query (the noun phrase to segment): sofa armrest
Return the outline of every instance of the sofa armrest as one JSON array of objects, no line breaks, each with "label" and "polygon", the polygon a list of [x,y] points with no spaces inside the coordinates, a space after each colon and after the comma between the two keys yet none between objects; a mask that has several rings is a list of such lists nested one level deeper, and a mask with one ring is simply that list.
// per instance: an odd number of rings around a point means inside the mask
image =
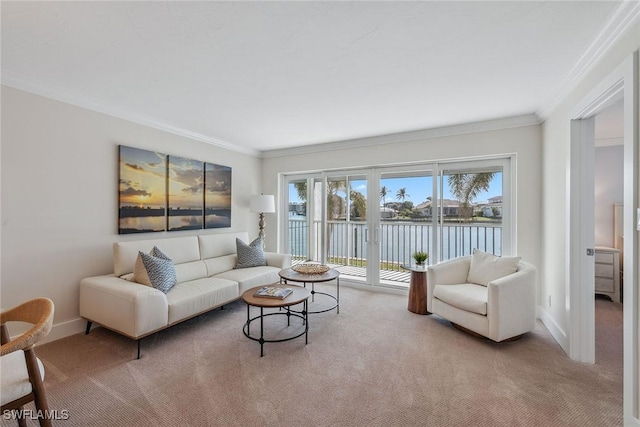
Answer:
[{"label": "sofa armrest", "polygon": [[105,275],[82,279],[80,283],[80,316],[87,319],[119,332],[131,338],[135,339],[148,333],[168,325],[168,306],[165,294],[154,288],[125,280],[113,275]]},{"label": "sofa armrest", "polygon": [[521,262],[517,272],[488,283],[487,316],[489,320],[489,330],[490,338],[499,341],[530,331],[535,327],[536,291],[536,268],[529,264]]},{"label": "sofa armrest", "polygon": [[284,254],[269,252],[265,252],[264,254],[268,266],[277,267],[281,269],[289,268],[291,265],[291,254]]}]

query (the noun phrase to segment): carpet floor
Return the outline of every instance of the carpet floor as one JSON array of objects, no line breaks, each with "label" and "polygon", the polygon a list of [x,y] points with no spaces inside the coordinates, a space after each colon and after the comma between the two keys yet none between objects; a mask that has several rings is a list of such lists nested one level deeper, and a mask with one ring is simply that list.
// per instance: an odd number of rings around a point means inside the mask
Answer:
[{"label": "carpet floor", "polygon": [[[597,326],[597,364],[591,365],[571,361],[539,321],[535,330],[517,341],[500,344],[470,336],[436,315],[422,316],[406,311],[407,296],[370,292],[342,286],[340,313],[334,311],[311,315],[308,346],[303,337],[291,341],[265,344],[265,355],[261,359],[259,344],[246,338],[241,331],[247,315],[246,305],[241,300],[143,339],[141,360],[136,360],[136,343],[104,328],[95,328],[89,335],[79,334],[37,347],[37,352],[47,368],[45,382],[51,408],[65,412],[69,419],[53,421],[56,426],[450,426],[622,426],[622,305],[596,298]],[[287,329],[285,316],[270,316],[265,327],[270,333],[268,339],[302,328],[298,318]],[[318,295],[312,309],[321,309],[328,299]],[[17,425],[14,420],[2,420],[1,426]],[[34,419],[27,425],[38,425]]]}]

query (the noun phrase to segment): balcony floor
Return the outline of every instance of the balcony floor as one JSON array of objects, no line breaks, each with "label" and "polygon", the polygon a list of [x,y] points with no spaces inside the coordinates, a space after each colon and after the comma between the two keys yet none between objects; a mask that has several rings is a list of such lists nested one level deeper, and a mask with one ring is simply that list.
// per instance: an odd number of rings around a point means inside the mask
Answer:
[{"label": "balcony floor", "polygon": [[[382,284],[389,284],[403,286],[408,286],[410,279],[410,272],[406,271],[402,271],[380,270],[380,280]],[[339,271],[344,276],[361,279],[366,278],[366,267],[346,266],[342,265],[330,264],[331,267]]]}]

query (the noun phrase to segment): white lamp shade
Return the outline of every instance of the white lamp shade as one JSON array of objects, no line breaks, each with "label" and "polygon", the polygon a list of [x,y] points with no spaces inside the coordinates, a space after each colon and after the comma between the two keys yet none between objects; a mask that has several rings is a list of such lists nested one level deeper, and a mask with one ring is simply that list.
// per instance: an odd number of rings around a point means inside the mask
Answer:
[{"label": "white lamp shade", "polygon": [[250,211],[258,213],[275,213],[275,201],[273,195],[252,195],[250,201]]}]

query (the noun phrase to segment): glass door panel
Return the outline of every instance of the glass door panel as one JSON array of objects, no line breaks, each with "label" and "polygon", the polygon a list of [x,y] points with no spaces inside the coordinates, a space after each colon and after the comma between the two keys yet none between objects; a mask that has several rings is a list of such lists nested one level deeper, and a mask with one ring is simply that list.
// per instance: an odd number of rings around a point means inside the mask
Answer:
[{"label": "glass door panel", "polygon": [[416,251],[429,252],[433,242],[434,234],[432,228],[431,202],[433,198],[433,177],[431,171],[384,172],[380,174],[379,243],[379,267],[380,283],[385,285],[400,286],[409,286],[410,272],[401,266],[413,264],[413,255]]},{"label": "glass door panel", "polygon": [[325,246],[327,251],[325,259],[328,264],[334,266],[343,266],[348,264],[347,243],[347,223],[348,203],[347,196],[346,177],[343,176],[339,177],[328,177],[326,183],[326,233]]},{"label": "glass door panel", "polygon": [[292,258],[292,263],[297,263],[309,259],[310,253],[308,245],[310,228],[308,218],[308,179],[300,179],[288,181],[288,232],[289,252]]},{"label": "glass door panel", "polygon": [[367,243],[366,239],[368,231],[367,226],[367,179],[363,176],[351,176],[348,180],[349,196],[348,225],[348,247],[350,252],[348,265],[355,268],[358,276],[366,276],[367,258]]},{"label": "glass door panel", "polygon": [[326,181],[325,224],[325,247],[326,253],[325,262],[340,271],[342,275],[347,276],[352,280],[361,281],[369,280],[367,272],[367,240],[367,180],[365,175],[342,175],[327,177]]},{"label": "glass door panel", "polygon": [[440,232],[440,260],[446,260],[472,254],[475,248],[498,256],[502,255],[503,229],[503,171],[502,167],[491,166],[482,168],[452,169],[444,170],[440,173],[438,208],[438,221]]}]

